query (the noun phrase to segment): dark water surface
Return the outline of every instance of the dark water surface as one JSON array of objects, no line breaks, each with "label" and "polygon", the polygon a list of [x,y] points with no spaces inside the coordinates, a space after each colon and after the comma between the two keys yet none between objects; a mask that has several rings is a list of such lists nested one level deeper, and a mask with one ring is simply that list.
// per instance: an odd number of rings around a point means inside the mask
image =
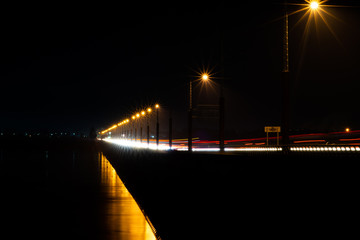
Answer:
[{"label": "dark water surface", "polygon": [[49,143],[37,143],[31,142],[23,143],[1,144],[0,149],[1,210],[2,223],[1,228],[1,236],[10,239],[22,239],[26,238],[43,239],[113,239],[146,240],[155,239],[153,232],[137,204],[120,179],[111,165],[98,148],[96,143],[85,141],[57,141]]}]

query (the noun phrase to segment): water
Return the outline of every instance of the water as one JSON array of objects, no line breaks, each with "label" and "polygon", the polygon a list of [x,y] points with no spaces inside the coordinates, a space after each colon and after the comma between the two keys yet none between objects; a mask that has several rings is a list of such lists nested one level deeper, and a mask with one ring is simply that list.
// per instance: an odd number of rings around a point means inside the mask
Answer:
[{"label": "water", "polygon": [[44,146],[33,145],[29,146],[6,146],[1,148],[0,175],[1,203],[0,207],[3,223],[0,227],[0,236],[8,237],[12,239],[21,239],[33,237],[37,239],[71,239],[148,240],[156,239],[146,218],[110,163],[94,144],[83,142],[74,146],[70,143],[52,144]]}]

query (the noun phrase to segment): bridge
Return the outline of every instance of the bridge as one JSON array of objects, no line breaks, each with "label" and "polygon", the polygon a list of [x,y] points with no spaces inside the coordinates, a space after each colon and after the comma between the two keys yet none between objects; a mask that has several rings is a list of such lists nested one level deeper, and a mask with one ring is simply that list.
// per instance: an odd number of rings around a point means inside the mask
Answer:
[{"label": "bridge", "polygon": [[278,144],[281,137],[267,137],[239,139],[224,139],[224,151],[221,151],[220,142],[219,140],[200,139],[199,137],[191,137],[191,148],[189,147],[190,139],[189,135],[182,134],[180,138],[173,139],[172,127],[172,120],[170,116],[165,130],[161,128],[162,138],[160,138],[160,128],[163,127],[159,120],[160,108],[160,104],[155,104],[153,107],[149,106],[135,112],[131,115],[126,117],[122,120],[106,129],[98,133],[98,138],[107,142],[131,148],[138,148],[166,151],[166,150],[179,151],[210,152],[282,152],[286,151],[295,152],[345,152],[360,153],[360,130],[355,130],[345,129],[344,131],[321,133],[294,134],[289,136],[289,144],[284,145]]}]

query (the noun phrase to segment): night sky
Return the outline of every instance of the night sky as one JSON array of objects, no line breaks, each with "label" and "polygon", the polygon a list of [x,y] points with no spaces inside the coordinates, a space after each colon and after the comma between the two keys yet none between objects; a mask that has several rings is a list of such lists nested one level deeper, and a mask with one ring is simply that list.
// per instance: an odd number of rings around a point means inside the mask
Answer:
[{"label": "night sky", "polygon": [[[226,76],[223,83],[226,103],[226,131],[229,138],[261,135],[265,125],[280,125],[281,109],[281,86],[283,22],[282,18],[284,5],[281,1],[243,1],[237,6],[208,2],[196,5],[192,3],[149,3],[143,6],[139,3],[111,5],[100,3],[96,5],[58,2],[38,5],[32,2],[27,5],[15,4],[1,6],[0,85],[1,96],[0,131],[15,130],[81,131],[87,133],[92,126],[100,130],[120,121],[138,109],[159,102],[162,106],[162,118],[166,119],[169,108],[173,109],[174,127],[180,132],[186,129],[186,112],[188,101],[188,81],[197,78],[197,72],[204,68],[213,69],[213,88],[195,84],[194,99],[195,104],[217,104],[221,76]],[[331,15],[323,14],[329,26],[319,18],[311,21],[308,34],[304,37],[307,18],[297,24],[303,12],[290,17],[291,122],[289,127],[294,131],[340,131],[347,127],[356,130],[360,129],[359,97],[360,77],[360,9],[355,1],[327,1],[328,5],[343,5],[336,8],[325,8]],[[223,32],[224,73],[221,69],[221,38]],[[302,6],[290,5],[289,12],[295,11]]]}]

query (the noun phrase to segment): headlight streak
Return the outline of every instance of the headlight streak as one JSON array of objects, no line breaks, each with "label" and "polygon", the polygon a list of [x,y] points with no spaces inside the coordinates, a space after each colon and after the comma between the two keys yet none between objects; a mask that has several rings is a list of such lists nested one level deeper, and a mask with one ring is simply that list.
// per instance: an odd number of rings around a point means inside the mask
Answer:
[{"label": "headlight streak", "polygon": [[157,145],[156,143],[152,143],[148,144],[144,142],[140,142],[130,141],[122,139],[115,139],[110,138],[106,139],[103,139],[104,141],[118,145],[122,146],[127,147],[138,149],[146,149],[159,150],[164,151],[173,149],[175,148],[169,148],[168,144],[161,144]]},{"label": "headlight streak", "polygon": [[360,148],[359,146],[353,147],[355,146],[335,146],[327,147],[309,146],[304,146],[302,147],[292,147],[291,146],[290,151],[299,152],[360,152]]},{"label": "headlight streak", "polygon": [[[144,142],[138,142],[121,139],[107,138],[108,139],[103,139],[103,141],[122,146],[137,149],[147,149],[163,151],[175,150],[178,151],[188,151],[187,146],[175,145],[170,149],[167,143],[160,144],[157,147],[156,143],[152,143],[148,144]],[[290,147],[290,152],[360,152],[360,146],[298,146],[296,147]],[[284,148],[275,146],[271,147],[267,147],[230,147],[225,149],[226,152],[282,152]],[[213,148],[197,147],[192,149],[195,152],[219,152],[221,148]]]}]

